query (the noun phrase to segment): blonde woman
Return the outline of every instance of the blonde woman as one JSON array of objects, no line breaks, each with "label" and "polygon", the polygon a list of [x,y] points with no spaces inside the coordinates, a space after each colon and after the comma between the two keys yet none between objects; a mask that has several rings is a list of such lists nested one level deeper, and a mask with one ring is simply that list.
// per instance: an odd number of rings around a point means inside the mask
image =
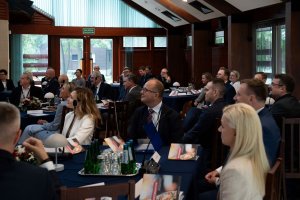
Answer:
[{"label": "blonde woman", "polygon": [[235,88],[236,92],[237,92],[240,86],[240,80],[239,82],[240,77],[240,73],[238,71],[234,70],[233,69],[230,73],[230,75],[229,79],[231,82],[230,84]]},{"label": "blonde woman", "polygon": [[90,89],[84,88],[75,88],[71,95],[68,99],[67,103],[67,107],[75,110],[66,115],[63,129],[62,134],[69,138],[76,138],[81,145],[89,145],[92,139],[95,126],[99,125],[101,119],[99,111],[94,100],[93,95]]},{"label": "blonde woman", "polygon": [[219,199],[224,200],[224,199],[237,200],[243,199],[244,200],[262,200],[265,193],[265,184],[266,174],[270,168],[263,144],[262,135],[262,130],[259,117],[256,112],[251,106],[242,103],[238,103],[224,108],[223,115],[221,121],[221,125],[219,129],[221,133],[222,143],[230,147],[230,154],[226,164],[220,174],[220,182]]}]

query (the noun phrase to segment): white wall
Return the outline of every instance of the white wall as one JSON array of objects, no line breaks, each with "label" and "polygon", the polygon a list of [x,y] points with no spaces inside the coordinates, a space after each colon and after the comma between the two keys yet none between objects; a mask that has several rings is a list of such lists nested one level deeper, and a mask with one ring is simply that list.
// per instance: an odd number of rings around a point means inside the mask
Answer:
[{"label": "white wall", "polygon": [[6,69],[9,73],[9,31],[8,20],[0,20],[0,69]]}]

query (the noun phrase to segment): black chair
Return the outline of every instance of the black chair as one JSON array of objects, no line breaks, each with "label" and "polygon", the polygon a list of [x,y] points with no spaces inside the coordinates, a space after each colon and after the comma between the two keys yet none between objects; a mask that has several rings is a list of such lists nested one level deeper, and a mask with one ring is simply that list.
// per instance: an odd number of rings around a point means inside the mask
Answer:
[{"label": "black chair", "polygon": [[75,188],[70,188],[62,187],[60,190],[60,199],[63,200],[76,200],[95,199],[100,199],[100,197],[110,197],[114,200],[118,200],[118,197],[122,197],[127,196],[129,200],[134,200],[135,194],[135,182],[134,180],[130,180],[126,183],[121,183],[109,185],[99,186],[94,186]]},{"label": "black chair", "polygon": [[282,162],[282,158],[279,157],[272,168],[271,168],[267,174],[265,188],[265,193],[264,200],[280,200],[282,197],[281,190],[282,192],[282,186],[281,182],[283,174],[281,173],[283,172],[282,168],[283,164]]},{"label": "black chair", "polygon": [[285,177],[288,178],[295,178],[299,179],[300,177],[300,152],[299,154],[300,146],[300,118],[283,118],[282,121],[282,139],[283,139],[285,143],[285,147],[283,153],[284,162],[285,170]]},{"label": "black chair", "polygon": [[127,139],[127,135],[128,119],[128,113],[129,105],[128,101],[117,101],[115,102],[109,102],[109,106],[107,112],[104,116],[105,132],[105,137],[109,137],[117,135],[118,136],[125,140]]}]

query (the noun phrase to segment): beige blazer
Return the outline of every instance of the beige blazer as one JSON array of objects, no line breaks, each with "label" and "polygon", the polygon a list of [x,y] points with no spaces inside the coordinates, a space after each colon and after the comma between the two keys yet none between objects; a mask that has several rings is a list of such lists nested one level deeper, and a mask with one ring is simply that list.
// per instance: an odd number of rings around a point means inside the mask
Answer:
[{"label": "beige blazer", "polygon": [[[69,138],[76,138],[82,146],[83,145],[89,145],[91,142],[93,136],[94,126],[94,121],[92,117],[88,115],[86,115],[81,119],[80,120],[77,116],[76,118],[73,125],[71,130],[70,131]],[[69,128],[74,116],[74,112],[69,112],[65,117],[64,128],[63,126],[62,134],[66,136],[66,134]]]},{"label": "beige blazer", "polygon": [[220,176],[220,182],[219,199],[222,200],[262,200],[263,196],[259,192],[258,188],[254,180],[251,161],[245,157],[240,157],[232,160],[228,163],[226,165],[223,169]]}]

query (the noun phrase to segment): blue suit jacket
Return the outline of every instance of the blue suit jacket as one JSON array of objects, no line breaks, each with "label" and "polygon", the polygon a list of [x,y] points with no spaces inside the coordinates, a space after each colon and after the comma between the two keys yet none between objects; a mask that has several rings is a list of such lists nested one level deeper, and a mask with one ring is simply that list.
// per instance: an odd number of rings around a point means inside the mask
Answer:
[{"label": "blue suit jacket", "polygon": [[216,119],[222,117],[222,113],[223,109],[227,104],[223,98],[219,98],[221,99],[218,99],[210,106],[207,109],[203,110],[196,124],[188,131],[187,131],[182,139],[182,142],[185,143],[199,144],[199,143],[204,147],[209,148],[211,144],[211,139],[212,133]]},{"label": "blue suit jacket", "polygon": [[258,115],[259,115],[262,126],[263,132],[263,140],[267,156],[269,160],[270,165],[272,166],[275,162],[278,155],[278,151],[280,140],[280,131],[272,115],[267,108],[265,108],[259,112]]}]

